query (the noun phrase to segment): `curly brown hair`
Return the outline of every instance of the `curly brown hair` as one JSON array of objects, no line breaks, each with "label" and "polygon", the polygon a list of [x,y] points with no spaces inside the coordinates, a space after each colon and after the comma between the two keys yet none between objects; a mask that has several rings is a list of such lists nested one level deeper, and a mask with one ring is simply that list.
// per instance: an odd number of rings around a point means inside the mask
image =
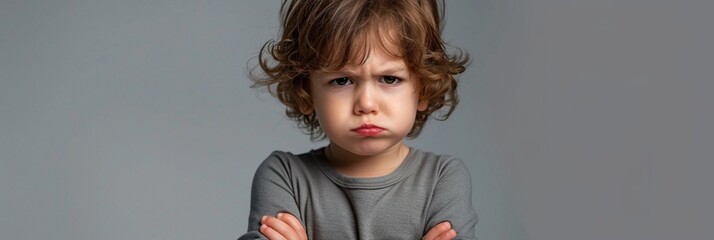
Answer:
[{"label": "curly brown hair", "polygon": [[284,0],[281,6],[282,22],[282,35],[278,41],[270,40],[263,45],[258,56],[258,65],[262,71],[260,76],[254,73],[255,67],[251,70],[250,77],[253,82],[252,87],[265,87],[286,106],[285,114],[297,122],[299,127],[304,128],[313,140],[326,138],[312,109],[309,79],[310,71],[334,71],[351,64],[364,64],[372,47],[378,47],[386,53],[403,59],[408,67],[419,79],[416,90],[420,99],[428,101],[427,110],[417,112],[414,124],[407,137],[412,138],[418,136],[432,113],[445,107],[449,110],[434,119],[446,120],[454,110],[458,102],[457,82],[454,76],[463,72],[469,60],[468,55],[459,49],[457,54],[447,54],[441,35],[441,24],[444,13],[444,2],[435,0],[292,0]]}]

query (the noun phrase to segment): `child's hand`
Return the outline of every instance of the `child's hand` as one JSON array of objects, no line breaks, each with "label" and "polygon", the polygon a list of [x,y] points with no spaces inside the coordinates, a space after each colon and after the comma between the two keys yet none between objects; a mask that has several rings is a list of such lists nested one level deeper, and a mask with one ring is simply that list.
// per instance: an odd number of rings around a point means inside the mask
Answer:
[{"label": "child's hand", "polygon": [[269,216],[265,216],[261,219],[261,223],[260,232],[266,237],[271,240],[280,240],[284,239],[291,240],[307,240],[307,235],[305,230],[299,220],[292,215],[288,213],[280,213],[275,217]]},{"label": "child's hand", "polygon": [[450,240],[456,236],[456,232],[451,227],[450,223],[448,222],[441,222],[435,226],[431,229],[429,231],[422,239],[423,240]]}]

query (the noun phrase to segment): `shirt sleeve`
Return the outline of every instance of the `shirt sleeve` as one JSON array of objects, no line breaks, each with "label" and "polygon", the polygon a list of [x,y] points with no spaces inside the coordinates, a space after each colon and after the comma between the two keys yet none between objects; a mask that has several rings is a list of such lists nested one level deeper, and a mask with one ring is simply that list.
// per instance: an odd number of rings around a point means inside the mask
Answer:
[{"label": "shirt sleeve", "polygon": [[270,215],[275,216],[280,212],[286,212],[292,214],[298,219],[302,219],[295,197],[294,190],[294,182],[291,176],[290,160],[284,153],[275,151],[271,154],[257,169],[253,179],[251,191],[251,202],[250,213],[248,223],[248,232],[239,238],[239,240],[256,239],[268,239],[259,232],[261,216]]},{"label": "shirt sleeve", "polygon": [[453,239],[477,239],[475,236],[475,226],[478,220],[478,217],[472,205],[472,200],[471,196],[472,190],[471,177],[468,168],[460,159],[454,158],[444,164],[433,194],[431,203],[428,212],[427,228],[425,233],[439,223],[447,220],[458,235]]}]

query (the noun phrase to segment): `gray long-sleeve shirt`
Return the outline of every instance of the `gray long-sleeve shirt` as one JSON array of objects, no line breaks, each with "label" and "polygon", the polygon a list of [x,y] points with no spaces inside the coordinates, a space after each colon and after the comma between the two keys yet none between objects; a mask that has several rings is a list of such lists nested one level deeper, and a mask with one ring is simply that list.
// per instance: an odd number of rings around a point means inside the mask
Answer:
[{"label": "gray long-sleeve shirt", "polygon": [[386,176],[371,178],[354,178],[340,174],[330,166],[324,154],[324,147],[297,156],[288,152],[275,151],[259,166],[253,180],[248,232],[238,239],[266,239],[259,231],[261,217],[265,215],[275,215],[280,212],[287,212],[297,217],[303,225],[310,239],[419,239],[438,223],[448,220],[458,235],[455,239],[475,239],[474,227],[478,219],[471,202],[471,180],[469,171],[460,159],[445,155],[440,155],[411,148],[406,158],[396,170]]}]

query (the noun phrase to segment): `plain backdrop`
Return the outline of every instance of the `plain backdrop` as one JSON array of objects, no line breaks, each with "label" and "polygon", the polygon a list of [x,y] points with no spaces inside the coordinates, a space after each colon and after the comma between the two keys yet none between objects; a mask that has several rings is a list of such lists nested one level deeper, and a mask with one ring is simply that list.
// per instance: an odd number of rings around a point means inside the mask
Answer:
[{"label": "plain backdrop", "polygon": [[[267,93],[250,89],[245,72],[262,43],[277,36],[280,1],[215,1],[1,0],[0,5],[0,239],[234,239],[246,231],[250,185],[254,169],[275,148],[299,153],[322,146],[327,142],[312,142],[284,116],[282,106]],[[461,102],[453,116],[445,122],[430,121],[421,136],[408,144],[427,150],[459,156],[466,162],[473,176],[473,203],[481,219],[476,228],[479,239],[714,239],[714,199],[712,150],[714,146],[713,56],[712,1],[607,0],[599,1],[577,0],[448,0],[444,39],[470,53],[473,63],[460,78]]]}]

